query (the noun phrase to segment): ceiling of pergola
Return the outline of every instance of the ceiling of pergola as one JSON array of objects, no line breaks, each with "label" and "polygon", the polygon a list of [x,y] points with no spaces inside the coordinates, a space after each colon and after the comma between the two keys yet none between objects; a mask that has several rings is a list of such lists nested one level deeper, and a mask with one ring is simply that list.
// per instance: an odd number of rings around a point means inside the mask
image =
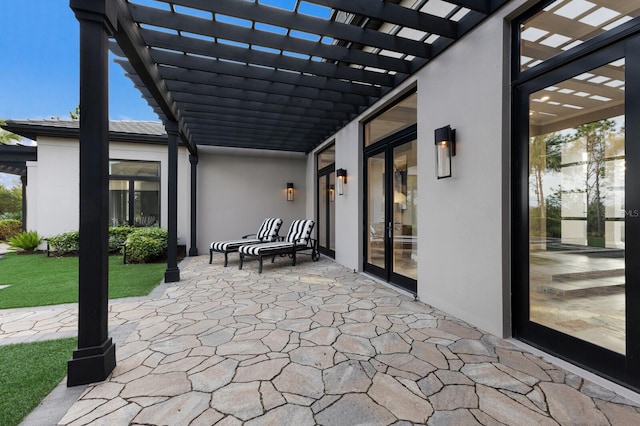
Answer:
[{"label": "ceiling of pergola", "polygon": [[182,139],[192,148],[203,145],[308,152],[444,50],[508,0],[142,0],[118,0],[118,28],[110,49],[119,57],[118,61],[162,120],[179,122]]}]

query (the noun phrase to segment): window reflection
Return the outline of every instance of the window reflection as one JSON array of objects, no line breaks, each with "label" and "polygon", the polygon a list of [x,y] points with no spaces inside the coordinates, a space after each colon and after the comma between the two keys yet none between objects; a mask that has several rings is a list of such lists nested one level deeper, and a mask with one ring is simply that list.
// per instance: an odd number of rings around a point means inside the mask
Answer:
[{"label": "window reflection", "polygon": [[[625,353],[625,272],[624,208],[625,186],[624,87],[624,61],[620,60],[531,94],[530,103],[529,178],[530,304],[530,317],[532,321],[621,353]],[[622,84],[605,85],[615,80]]]},{"label": "window reflection", "polygon": [[110,164],[109,203],[110,226],[121,226],[125,225],[142,227],[159,226],[160,222],[160,163],[156,162],[112,160]]},{"label": "window reflection", "polygon": [[417,92],[399,102],[380,115],[366,123],[364,127],[365,137],[365,146],[371,145],[399,131],[409,127],[417,122]]},{"label": "window reflection", "polygon": [[540,12],[524,22],[520,25],[521,71],[531,68],[558,54],[571,49],[605,32],[613,29],[627,22],[640,15],[640,1],[636,0],[615,1],[605,0],[557,0],[546,7]]}]

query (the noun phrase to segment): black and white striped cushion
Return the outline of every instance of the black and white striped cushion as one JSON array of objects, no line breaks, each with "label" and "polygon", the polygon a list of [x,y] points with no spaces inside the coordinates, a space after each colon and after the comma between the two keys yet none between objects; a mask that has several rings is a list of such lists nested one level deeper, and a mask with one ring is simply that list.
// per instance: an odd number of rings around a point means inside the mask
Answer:
[{"label": "black and white striped cushion", "polygon": [[314,226],[314,220],[294,220],[291,225],[288,233],[284,241],[278,242],[269,242],[250,245],[243,245],[239,247],[239,253],[256,256],[277,252],[282,252],[291,249],[295,246],[306,246],[310,237],[311,232]]},{"label": "black and white striped cushion", "polygon": [[289,229],[288,233],[285,239],[286,242],[295,243],[299,245],[307,245],[314,225],[314,220],[294,220],[291,225]]},{"label": "black and white striped cushion", "polygon": [[278,233],[283,221],[279,218],[266,218],[263,222],[258,231],[256,235],[256,238],[261,241],[273,241],[277,239]]},{"label": "black and white striped cushion", "polygon": [[243,245],[239,247],[239,253],[256,256],[272,252],[280,252],[289,249],[293,249],[294,245],[293,243],[285,242],[270,242],[266,243],[262,243],[251,245]]},{"label": "black and white striped cushion", "polygon": [[235,251],[239,247],[246,244],[257,244],[263,242],[258,239],[238,239],[240,240],[220,241],[211,243],[211,249],[222,252],[229,251]]}]

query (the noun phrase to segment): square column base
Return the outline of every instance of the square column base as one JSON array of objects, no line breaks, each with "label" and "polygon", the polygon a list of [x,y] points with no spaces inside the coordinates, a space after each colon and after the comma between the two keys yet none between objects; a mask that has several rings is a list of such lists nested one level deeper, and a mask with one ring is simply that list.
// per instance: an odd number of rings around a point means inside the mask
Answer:
[{"label": "square column base", "polygon": [[68,361],[68,370],[67,385],[68,387],[99,382],[105,380],[116,366],[115,347],[110,337],[102,346],[78,349],[73,352],[73,359]]},{"label": "square column base", "polygon": [[190,247],[189,249],[188,256],[192,257],[193,256],[198,256],[198,248],[196,247]]},{"label": "square column base", "polygon": [[176,282],[180,281],[180,269],[176,267],[177,268],[168,268],[165,272],[165,277],[164,279],[166,283],[172,282]]}]

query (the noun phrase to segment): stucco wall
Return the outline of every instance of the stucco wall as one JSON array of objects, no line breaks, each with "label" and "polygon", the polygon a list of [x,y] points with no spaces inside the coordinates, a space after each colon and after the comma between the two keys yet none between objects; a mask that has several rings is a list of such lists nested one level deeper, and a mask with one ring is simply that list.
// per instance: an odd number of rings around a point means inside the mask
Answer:
[{"label": "stucco wall", "polygon": [[[255,233],[264,219],[268,217],[279,217],[284,219],[280,235],[285,235],[293,220],[307,218],[306,156],[298,154],[259,153],[249,150],[231,151],[207,147],[200,147],[198,169],[198,203],[197,208],[198,222],[198,249],[201,254],[208,253],[209,244],[215,240],[235,239],[247,234]],[[287,202],[285,193],[287,182],[294,182],[294,202]]]},{"label": "stucco wall", "polygon": [[[400,93],[415,84],[418,91],[418,197],[419,201],[418,262],[418,295],[421,300],[493,334],[508,335],[510,310],[508,266],[509,252],[509,175],[509,120],[508,33],[505,18],[519,8],[519,13],[526,1],[513,1],[426,66],[410,79],[330,138],[336,142],[336,168],[346,168],[350,174],[345,196],[336,197],[336,261],[352,269],[361,270],[362,262],[363,187],[362,122],[384,108]],[[453,178],[438,180],[435,176],[434,130],[448,124],[457,130],[457,154],[453,159]],[[314,156],[310,154],[308,169],[311,174]]]},{"label": "stucco wall", "polygon": [[[44,237],[79,229],[79,147],[78,140],[42,137],[38,141],[38,161],[28,163],[27,208],[27,221],[29,230],[35,230]],[[110,143],[110,159],[161,161],[161,226],[167,228],[167,189],[168,175],[166,146],[146,144],[122,143]],[[180,244],[186,244],[189,248],[190,216],[188,208],[190,201],[190,166],[186,149],[180,147],[178,161],[178,240]]]}]

